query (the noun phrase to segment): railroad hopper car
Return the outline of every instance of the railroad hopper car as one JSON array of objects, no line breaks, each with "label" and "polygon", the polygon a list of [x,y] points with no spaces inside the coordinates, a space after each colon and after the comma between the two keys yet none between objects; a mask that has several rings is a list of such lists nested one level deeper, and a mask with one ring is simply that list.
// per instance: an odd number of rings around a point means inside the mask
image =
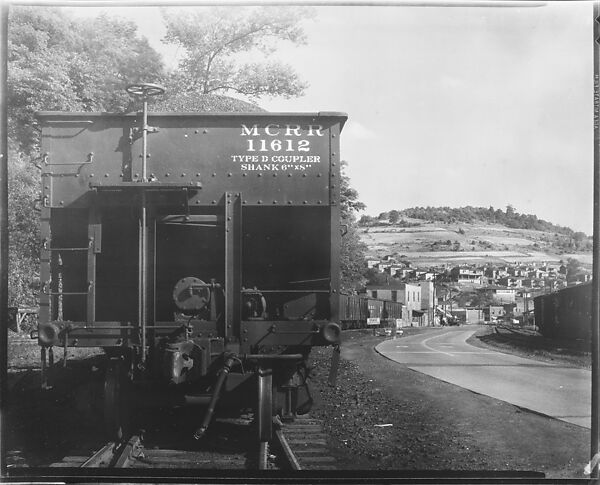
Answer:
[{"label": "railroad hopper car", "polygon": [[343,328],[365,328],[368,318],[379,318],[382,325],[388,325],[389,323],[402,318],[402,304],[399,302],[384,300],[357,295],[340,295],[340,318]]},{"label": "railroad hopper car", "polygon": [[592,284],[590,282],[571,287],[552,293],[534,298],[534,306],[535,323],[539,328],[540,333],[546,337],[566,339],[591,339]]},{"label": "railroad hopper car", "polygon": [[203,419],[192,424],[195,438],[202,437],[217,406],[225,403],[254,408],[259,440],[269,441],[274,412],[290,419],[308,409],[312,400],[307,385],[307,360],[312,346],[339,345],[340,133],[348,116],[341,113],[287,114],[259,113],[243,114],[147,113],[147,98],[163,90],[153,85],[129,86],[128,91],[143,98],[144,112],[130,114],[38,112],[42,141],[42,251],[39,341],[44,371],[53,359],[53,348],[102,347],[110,358],[104,384],[104,411],[107,430],[121,438],[134,408],[150,403],[175,406],[189,404],[204,405]]}]

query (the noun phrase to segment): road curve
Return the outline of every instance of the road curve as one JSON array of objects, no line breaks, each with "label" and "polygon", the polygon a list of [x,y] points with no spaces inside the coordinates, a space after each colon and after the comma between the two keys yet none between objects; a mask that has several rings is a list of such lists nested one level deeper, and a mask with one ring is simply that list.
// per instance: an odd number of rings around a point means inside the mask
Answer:
[{"label": "road curve", "polygon": [[466,389],[504,401],[529,410],[587,428],[591,428],[591,371],[536,361],[473,346],[466,342],[480,327],[460,328],[432,329],[420,334],[385,341],[376,346],[376,350],[383,355],[414,370]]}]

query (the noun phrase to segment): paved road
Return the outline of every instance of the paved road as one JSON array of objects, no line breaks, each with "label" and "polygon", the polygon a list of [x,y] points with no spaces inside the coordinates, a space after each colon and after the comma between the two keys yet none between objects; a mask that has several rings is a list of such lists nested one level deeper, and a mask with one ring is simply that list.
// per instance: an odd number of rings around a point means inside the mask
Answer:
[{"label": "paved road", "polygon": [[471,346],[465,342],[478,329],[461,327],[451,329],[432,329],[422,334],[387,340],[376,346],[377,351],[389,358],[412,369],[458,386],[540,413],[587,428],[591,428],[591,371],[550,364]]}]

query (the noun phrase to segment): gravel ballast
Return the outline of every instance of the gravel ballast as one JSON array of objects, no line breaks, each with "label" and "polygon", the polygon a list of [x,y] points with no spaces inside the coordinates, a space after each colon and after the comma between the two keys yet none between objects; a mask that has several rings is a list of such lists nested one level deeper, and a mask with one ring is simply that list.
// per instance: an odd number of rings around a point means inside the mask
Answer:
[{"label": "gravel ballast", "polygon": [[[583,469],[589,459],[590,430],[535,414],[511,405],[426,376],[385,358],[373,349],[385,337],[374,337],[370,331],[346,331],[343,336],[342,355],[336,387],[327,384],[332,348],[314,348],[311,354],[314,369],[311,382],[315,403],[310,416],[323,420],[329,439],[330,453],[335,456],[341,473],[351,476],[353,470],[372,471],[380,470],[386,475],[411,476],[423,472],[449,476],[457,472],[470,476],[498,472],[541,472],[548,478],[584,478]],[[9,353],[9,377],[23,375],[27,377],[13,387],[7,401],[5,437],[7,450],[15,450],[31,466],[45,466],[79,443],[82,436],[95,437],[101,425],[95,417],[100,411],[87,401],[95,394],[87,389],[101,389],[101,376],[94,358],[87,357],[91,363],[85,372],[85,359],[69,365],[71,389],[57,390],[45,398],[40,394],[37,346],[27,342],[14,341]],[[405,330],[405,335],[430,330],[413,328]],[[51,396],[62,396],[56,402]],[[40,405],[46,412],[40,413]]]},{"label": "gravel ballast", "polygon": [[[498,400],[472,392],[419,373],[383,357],[374,350],[375,345],[384,339],[366,331],[346,331],[344,341],[337,385],[331,388],[327,383],[331,349],[314,349],[312,354],[315,367],[313,383],[317,396],[313,415],[324,419],[331,438],[331,445],[342,468],[347,470],[432,471],[442,474],[446,471],[482,472],[542,472],[549,478],[584,478],[583,469],[589,458],[590,430],[535,414]],[[410,329],[408,333],[428,329]]]}]

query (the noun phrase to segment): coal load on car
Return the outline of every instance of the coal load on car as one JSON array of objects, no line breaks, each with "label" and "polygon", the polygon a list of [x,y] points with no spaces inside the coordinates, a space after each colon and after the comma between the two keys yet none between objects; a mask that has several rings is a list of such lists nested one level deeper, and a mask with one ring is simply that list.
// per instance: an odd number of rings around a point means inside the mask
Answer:
[{"label": "coal load on car", "polygon": [[308,358],[312,346],[339,345],[340,152],[340,132],[348,116],[340,113],[291,114],[255,113],[148,113],[146,99],[163,91],[160,86],[143,84],[128,87],[128,91],[144,100],[144,112],[127,114],[54,112],[37,113],[42,135],[42,250],[39,340],[45,374],[53,360],[53,347],[104,347],[109,358],[104,385],[104,413],[108,432],[122,438],[135,407],[150,403],[205,406],[197,423],[191,423],[190,433],[200,439],[209,425],[215,408],[225,403],[254,408],[259,441],[270,440],[273,414],[291,418],[308,410],[312,401],[308,387]]}]

